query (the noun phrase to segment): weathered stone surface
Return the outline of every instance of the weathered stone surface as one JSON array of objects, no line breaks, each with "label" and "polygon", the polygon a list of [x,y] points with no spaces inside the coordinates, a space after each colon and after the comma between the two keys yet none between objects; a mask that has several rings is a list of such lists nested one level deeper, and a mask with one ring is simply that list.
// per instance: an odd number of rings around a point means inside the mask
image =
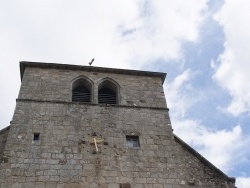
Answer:
[{"label": "weathered stone surface", "polygon": [[[182,188],[186,187],[221,188],[234,188],[234,180],[229,178],[173,134],[171,126],[162,86],[162,78],[155,76],[135,74],[126,75],[126,71],[117,75],[115,69],[101,72],[93,67],[90,72],[83,69],[65,70],[57,68],[42,68],[26,67],[23,75],[21,88],[12,122],[9,131],[0,132],[0,140],[7,140],[6,144],[0,146],[5,150],[0,154],[8,160],[0,165],[0,187],[49,187],[53,188],[68,187],[119,188],[121,184],[130,184],[132,188]],[[119,84],[119,105],[113,105],[97,104],[98,85],[102,79],[108,77]],[[92,80],[93,84],[92,99],[90,104],[71,102],[72,83],[75,79],[83,76]],[[126,136],[139,136],[140,147],[133,148],[127,147]],[[93,135],[101,141],[97,144],[98,152],[93,141]],[[39,140],[33,140],[34,133],[39,133]]]},{"label": "weathered stone surface", "polygon": [[8,159],[4,156],[3,155],[4,149],[6,144],[7,138],[9,131],[10,127],[8,127],[4,128],[4,129],[0,131],[0,162],[3,163],[7,162]]}]

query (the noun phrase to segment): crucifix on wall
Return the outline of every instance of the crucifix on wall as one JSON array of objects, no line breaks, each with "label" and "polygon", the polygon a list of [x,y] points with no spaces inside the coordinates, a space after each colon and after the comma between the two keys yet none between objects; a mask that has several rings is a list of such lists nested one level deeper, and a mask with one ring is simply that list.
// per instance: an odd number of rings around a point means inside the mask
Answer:
[{"label": "crucifix on wall", "polygon": [[106,143],[105,140],[103,138],[96,136],[98,135],[94,132],[93,131],[92,136],[89,141],[91,145],[94,145],[95,147],[95,152],[98,152],[100,147],[100,144],[103,143],[104,145],[108,145],[107,141]]},{"label": "crucifix on wall", "polygon": [[98,144],[102,143],[105,141],[101,138],[99,138],[95,136],[93,136],[90,140],[90,144],[94,144],[95,146],[96,152],[98,152]]}]

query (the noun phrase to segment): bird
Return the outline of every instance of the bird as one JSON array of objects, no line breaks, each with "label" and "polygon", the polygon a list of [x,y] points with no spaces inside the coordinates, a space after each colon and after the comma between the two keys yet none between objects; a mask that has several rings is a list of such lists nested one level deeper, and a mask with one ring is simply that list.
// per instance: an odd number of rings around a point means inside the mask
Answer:
[{"label": "bird", "polygon": [[94,57],[91,61],[92,62],[89,62],[90,67],[94,61]]}]

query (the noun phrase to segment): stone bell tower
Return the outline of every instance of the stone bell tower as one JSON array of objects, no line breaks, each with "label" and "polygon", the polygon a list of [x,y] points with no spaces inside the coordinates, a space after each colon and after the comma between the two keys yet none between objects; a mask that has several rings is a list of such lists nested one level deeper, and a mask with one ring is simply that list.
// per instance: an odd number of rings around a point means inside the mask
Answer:
[{"label": "stone bell tower", "polygon": [[20,62],[21,78],[22,82],[12,122],[10,126],[0,131],[1,148],[0,157],[2,162],[0,166],[0,187],[16,187],[31,188],[35,187],[58,188],[98,188],[184,188],[188,187],[217,188],[234,188],[235,178],[230,178],[214,166],[179,138],[173,134],[162,85],[165,79],[166,73],[96,67],[32,62]]}]

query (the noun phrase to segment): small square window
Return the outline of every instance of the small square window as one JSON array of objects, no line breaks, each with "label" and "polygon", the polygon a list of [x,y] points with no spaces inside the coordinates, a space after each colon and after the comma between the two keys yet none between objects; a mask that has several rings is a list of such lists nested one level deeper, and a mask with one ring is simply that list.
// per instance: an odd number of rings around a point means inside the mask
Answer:
[{"label": "small square window", "polygon": [[131,185],[128,183],[124,183],[120,184],[119,188],[131,188]]},{"label": "small square window", "polygon": [[34,141],[38,141],[40,138],[40,133],[34,133],[33,141],[34,139]]},{"label": "small square window", "polygon": [[139,136],[126,136],[126,140],[127,146],[131,148],[135,148],[140,147],[139,138]]}]

